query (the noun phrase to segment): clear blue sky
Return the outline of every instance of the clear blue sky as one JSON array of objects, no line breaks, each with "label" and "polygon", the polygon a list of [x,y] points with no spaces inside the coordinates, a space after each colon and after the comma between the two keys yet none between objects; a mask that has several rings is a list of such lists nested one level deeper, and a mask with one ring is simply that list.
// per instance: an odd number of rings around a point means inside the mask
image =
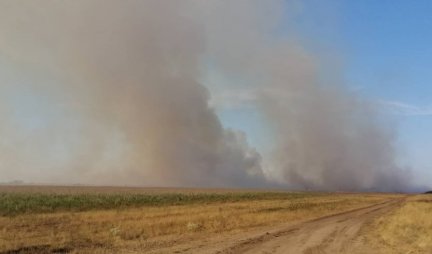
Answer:
[{"label": "clear blue sky", "polygon": [[[425,184],[432,182],[432,153],[430,148],[432,144],[432,0],[352,0],[338,1],[306,0],[301,2],[301,11],[295,10],[294,25],[292,19],[287,27],[293,27],[304,40],[306,47],[323,55],[323,60],[329,57],[341,61],[341,75],[346,85],[358,91],[364,96],[390,105],[388,112],[389,116],[395,119],[396,127],[398,132],[401,163],[411,166],[418,179]],[[246,109],[241,120],[238,113],[231,110],[219,110],[220,117],[227,126],[244,130],[248,132],[252,145],[261,146],[262,129],[259,125],[259,116],[255,115]],[[287,14],[293,11],[287,9]]]}]

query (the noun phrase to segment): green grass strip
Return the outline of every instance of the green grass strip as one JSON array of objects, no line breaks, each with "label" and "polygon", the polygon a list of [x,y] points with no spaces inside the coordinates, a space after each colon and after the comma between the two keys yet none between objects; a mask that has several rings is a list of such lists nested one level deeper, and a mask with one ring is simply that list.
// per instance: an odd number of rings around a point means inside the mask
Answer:
[{"label": "green grass strip", "polygon": [[135,207],[152,207],[178,205],[221,203],[260,200],[281,200],[302,198],[319,195],[315,193],[299,193],[277,192],[248,192],[242,193],[235,192],[231,193],[190,193],[192,194],[178,193],[144,194],[97,194],[93,193],[89,194],[60,194],[38,193],[0,193],[0,216],[13,216],[28,213],[48,213],[60,211],[82,211],[112,209],[121,209]]}]

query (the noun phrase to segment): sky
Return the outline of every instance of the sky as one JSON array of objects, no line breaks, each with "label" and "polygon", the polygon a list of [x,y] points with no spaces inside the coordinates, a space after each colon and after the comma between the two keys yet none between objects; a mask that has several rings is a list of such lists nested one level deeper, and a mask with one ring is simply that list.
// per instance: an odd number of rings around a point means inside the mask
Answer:
[{"label": "sky", "polygon": [[432,135],[430,131],[432,126],[432,77],[430,71],[432,67],[432,34],[430,29],[432,25],[432,18],[430,14],[432,10],[432,2],[427,0],[413,1],[347,1],[343,7],[343,25],[341,34],[349,47],[347,52],[348,58],[348,66],[346,77],[351,84],[362,88],[367,95],[377,100],[394,103],[395,111],[400,113],[397,116],[401,146],[406,156],[406,163],[411,165],[426,182],[432,182],[432,159],[430,155],[430,144],[432,144]]},{"label": "sky", "polygon": [[[280,29],[281,37],[287,31],[293,29],[304,39],[303,44],[324,57],[322,59],[332,59],[332,63],[339,62],[338,68],[344,83],[353,90],[381,104],[385,113],[395,120],[390,122],[396,126],[400,164],[411,168],[415,179],[422,184],[429,185],[432,181],[432,159],[430,147],[432,143],[432,68],[432,1],[424,0],[413,1],[403,0],[322,1],[316,0],[298,1],[298,8],[286,10],[286,16],[294,15],[296,22]],[[230,127],[243,130],[247,132],[253,145],[265,150],[267,133],[261,123],[259,114],[249,108],[221,107],[218,112],[224,124]]]},{"label": "sky", "polygon": [[415,185],[432,187],[432,159],[428,153],[432,138],[432,90],[430,72],[432,65],[432,33],[432,2],[427,0],[361,0],[274,0],[265,4],[258,0],[230,2],[192,0],[170,4],[152,0],[120,2],[99,0],[70,2],[11,2],[0,0],[0,115],[6,124],[0,125],[0,171],[5,172],[3,181],[16,180],[43,182],[73,183],[93,178],[104,184],[117,183],[143,185],[156,183],[174,186],[276,186],[281,183],[293,188],[333,190],[376,190],[393,191],[391,182],[403,189],[407,169],[411,170]]}]

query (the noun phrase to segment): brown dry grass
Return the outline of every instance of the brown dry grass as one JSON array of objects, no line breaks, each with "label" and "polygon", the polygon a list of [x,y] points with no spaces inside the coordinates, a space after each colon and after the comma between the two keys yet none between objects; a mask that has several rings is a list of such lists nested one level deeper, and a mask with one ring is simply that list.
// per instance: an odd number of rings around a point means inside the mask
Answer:
[{"label": "brown dry grass", "polygon": [[402,253],[406,254],[417,253],[423,253],[428,254],[432,253],[432,196],[428,195],[418,195],[410,198],[398,209],[387,216],[382,217],[375,221],[373,226],[374,230],[369,235],[369,239],[380,251],[380,253]]},{"label": "brown dry grass", "polygon": [[307,195],[303,198],[280,200],[264,200],[227,203],[195,204],[179,206],[147,207],[116,210],[117,209],[80,212],[60,212],[40,214],[26,214],[10,217],[0,217],[0,251],[21,250],[28,250],[28,253],[41,252],[45,253],[51,250],[60,250],[81,253],[109,253],[141,251],[145,253],[162,247],[180,243],[194,239],[204,239],[221,233],[246,231],[254,228],[310,219],[344,211],[380,202],[389,198],[389,195],[370,194],[366,195],[356,194],[324,194],[319,195]]}]

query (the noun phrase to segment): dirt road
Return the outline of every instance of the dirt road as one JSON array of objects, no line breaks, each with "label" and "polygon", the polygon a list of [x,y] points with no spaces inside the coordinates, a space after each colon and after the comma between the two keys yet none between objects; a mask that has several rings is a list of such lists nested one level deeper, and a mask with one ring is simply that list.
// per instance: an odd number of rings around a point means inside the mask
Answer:
[{"label": "dirt road", "polygon": [[290,227],[282,230],[252,238],[222,251],[221,253],[245,253],[249,254],[264,253],[302,253],[306,254],[323,253],[370,253],[374,250],[367,246],[362,237],[360,229],[376,217],[384,214],[390,211],[400,204],[403,200],[399,199],[389,201],[381,204],[368,207],[349,212],[317,219],[312,221]]},{"label": "dirt road", "polygon": [[368,229],[367,225],[375,218],[384,215],[397,207],[404,202],[404,199],[393,199],[386,202],[334,215],[323,217],[307,222],[277,228],[263,232],[258,232],[222,238],[215,241],[211,240],[202,242],[197,246],[192,243],[186,248],[179,249],[174,253],[206,253],[229,254],[234,253],[257,254],[268,254],[272,253],[279,254],[322,254],[327,253],[331,254],[342,253],[356,254],[365,253],[376,253],[375,250],[366,243],[363,235],[364,231]]}]

